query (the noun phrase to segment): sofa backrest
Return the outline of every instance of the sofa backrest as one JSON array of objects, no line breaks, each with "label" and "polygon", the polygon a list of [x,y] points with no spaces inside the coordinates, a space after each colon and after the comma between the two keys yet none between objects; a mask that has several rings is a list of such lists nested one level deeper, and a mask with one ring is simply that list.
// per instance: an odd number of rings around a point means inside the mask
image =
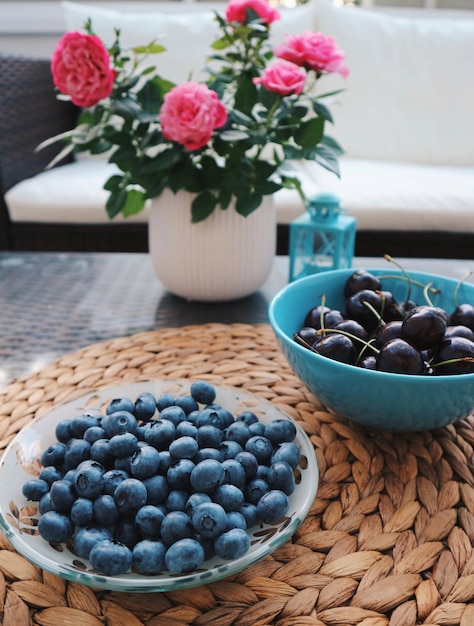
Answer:
[{"label": "sofa backrest", "polygon": [[340,140],[348,155],[355,158],[391,160],[444,165],[474,165],[474,69],[470,60],[474,58],[474,11],[471,19],[457,19],[451,16],[445,17],[442,10],[417,12],[415,17],[408,17],[404,14],[334,6],[329,0],[313,0],[317,22],[317,29],[333,36],[345,51],[350,74],[345,81],[335,75],[330,77],[331,87],[345,89],[332,108],[335,124],[332,134]]}]

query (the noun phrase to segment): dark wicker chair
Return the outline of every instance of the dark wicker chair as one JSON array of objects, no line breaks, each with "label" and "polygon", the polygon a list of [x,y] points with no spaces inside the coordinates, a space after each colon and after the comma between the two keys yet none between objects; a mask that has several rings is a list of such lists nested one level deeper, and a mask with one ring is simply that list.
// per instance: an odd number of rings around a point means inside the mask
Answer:
[{"label": "dark wicker chair", "polygon": [[[43,140],[73,127],[77,118],[78,110],[74,105],[57,100],[51,77],[49,60],[23,57],[10,54],[0,54],[0,250],[132,252],[145,252],[148,248],[146,224],[78,224],[62,223],[54,224],[35,222],[14,223],[10,219],[4,196],[5,192],[18,182],[41,172],[57,152],[58,147],[36,153],[35,149]],[[380,256],[387,252],[397,257],[474,258],[474,234],[434,233],[379,231],[358,231],[356,241],[356,254],[360,256]],[[288,225],[279,225],[277,252],[282,255],[288,253]]]}]

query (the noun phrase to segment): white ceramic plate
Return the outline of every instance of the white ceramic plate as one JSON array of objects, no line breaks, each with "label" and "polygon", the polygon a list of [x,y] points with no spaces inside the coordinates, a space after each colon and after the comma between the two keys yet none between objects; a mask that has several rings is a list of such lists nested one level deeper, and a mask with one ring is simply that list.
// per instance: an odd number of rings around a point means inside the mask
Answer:
[{"label": "white ceramic plate", "polygon": [[[22,494],[22,486],[28,480],[37,476],[41,468],[39,459],[42,451],[55,441],[55,426],[62,419],[80,414],[85,410],[98,409],[102,411],[111,399],[121,397],[135,398],[146,390],[157,396],[167,391],[177,396],[189,393],[190,381],[169,381],[163,380],[131,384],[99,390],[56,408],[34,420],[18,434],[8,447],[0,461],[0,527],[18,552],[37,566],[71,581],[105,589],[134,592],[151,592],[172,590],[209,583],[243,570],[272,552],[286,542],[295,532],[307,514],[316,494],[319,478],[318,466],[312,445],[304,431],[297,425],[296,443],[301,451],[301,462],[296,471],[296,488],[289,498],[290,508],[285,518],[275,525],[262,524],[249,529],[251,545],[247,553],[237,560],[225,561],[216,557],[205,562],[199,571],[182,575],[173,575],[166,571],[162,575],[152,576],[139,575],[132,572],[113,577],[101,575],[94,571],[87,560],[78,558],[68,545],[51,545],[39,536],[37,528],[38,513],[37,504],[26,500]],[[267,423],[276,418],[291,418],[272,404],[242,390],[216,386],[216,401],[235,415],[246,409],[254,411],[262,422]]]}]

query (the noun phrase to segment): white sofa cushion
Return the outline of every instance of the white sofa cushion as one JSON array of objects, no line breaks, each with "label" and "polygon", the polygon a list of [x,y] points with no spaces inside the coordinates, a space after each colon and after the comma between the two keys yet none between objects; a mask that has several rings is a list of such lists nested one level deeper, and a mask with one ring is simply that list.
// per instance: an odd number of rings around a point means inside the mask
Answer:
[{"label": "white sofa cushion", "polygon": [[[220,33],[215,17],[215,10],[222,11],[226,3],[214,3],[214,10],[209,3],[188,4],[184,7],[172,2],[158,2],[148,11],[133,12],[133,2],[127,10],[116,10],[93,5],[64,1],[62,5],[67,30],[81,30],[87,19],[91,18],[94,32],[109,46],[114,41],[116,28],[120,28],[122,45],[127,47],[146,44],[157,38],[167,51],[157,55],[153,62],[164,77],[177,83],[190,79],[197,80],[204,77],[202,71],[206,64],[207,57],[212,51],[211,45]],[[311,3],[290,9],[279,9],[283,19],[272,23],[271,36],[274,43],[282,42],[286,33],[301,34],[306,28],[312,28],[314,20],[314,8]]]},{"label": "white sofa cushion", "polygon": [[459,19],[444,17],[442,11],[436,12],[442,17],[416,18],[402,17],[370,10],[335,6],[328,0],[314,0],[317,18],[317,28],[326,34],[332,35],[345,51],[350,74],[345,81],[336,75],[328,77],[332,87],[345,89],[344,93],[337,96],[338,101],[332,108],[336,126],[330,131],[341,143],[348,157],[354,158],[404,161],[442,165],[474,165],[474,75],[470,63],[474,56],[474,19]]},{"label": "white sofa cushion", "polygon": [[[359,229],[474,232],[474,167],[427,166],[383,161],[378,162],[344,158],[341,162],[342,176],[341,181],[313,164],[302,165],[300,175],[305,190],[308,195],[325,190],[333,191],[339,195],[343,207],[356,218]],[[16,222],[33,221],[55,223],[110,223],[105,208],[107,193],[103,188],[104,181],[114,172],[114,166],[99,160],[83,160],[44,172],[13,187],[5,196],[12,220]],[[300,198],[294,191],[280,190],[275,197],[278,224],[289,223],[303,211]],[[148,222],[147,210],[126,220],[136,222]],[[125,219],[120,215],[111,223],[122,223]]]}]

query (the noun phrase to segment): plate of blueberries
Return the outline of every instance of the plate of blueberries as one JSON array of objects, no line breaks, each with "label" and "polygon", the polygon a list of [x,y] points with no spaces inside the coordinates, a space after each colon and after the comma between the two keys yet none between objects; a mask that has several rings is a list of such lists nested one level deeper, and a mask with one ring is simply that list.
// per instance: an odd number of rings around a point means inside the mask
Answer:
[{"label": "plate of blueberries", "polygon": [[303,429],[279,407],[242,389],[214,385],[205,380],[169,380],[163,379],[98,389],[40,415],[17,434],[0,459],[0,527],[15,549],[32,563],[63,578],[94,587],[120,591],[151,592],[179,589],[213,582],[246,569],[287,542],[307,515],[318,489],[319,473],[313,446]]}]

